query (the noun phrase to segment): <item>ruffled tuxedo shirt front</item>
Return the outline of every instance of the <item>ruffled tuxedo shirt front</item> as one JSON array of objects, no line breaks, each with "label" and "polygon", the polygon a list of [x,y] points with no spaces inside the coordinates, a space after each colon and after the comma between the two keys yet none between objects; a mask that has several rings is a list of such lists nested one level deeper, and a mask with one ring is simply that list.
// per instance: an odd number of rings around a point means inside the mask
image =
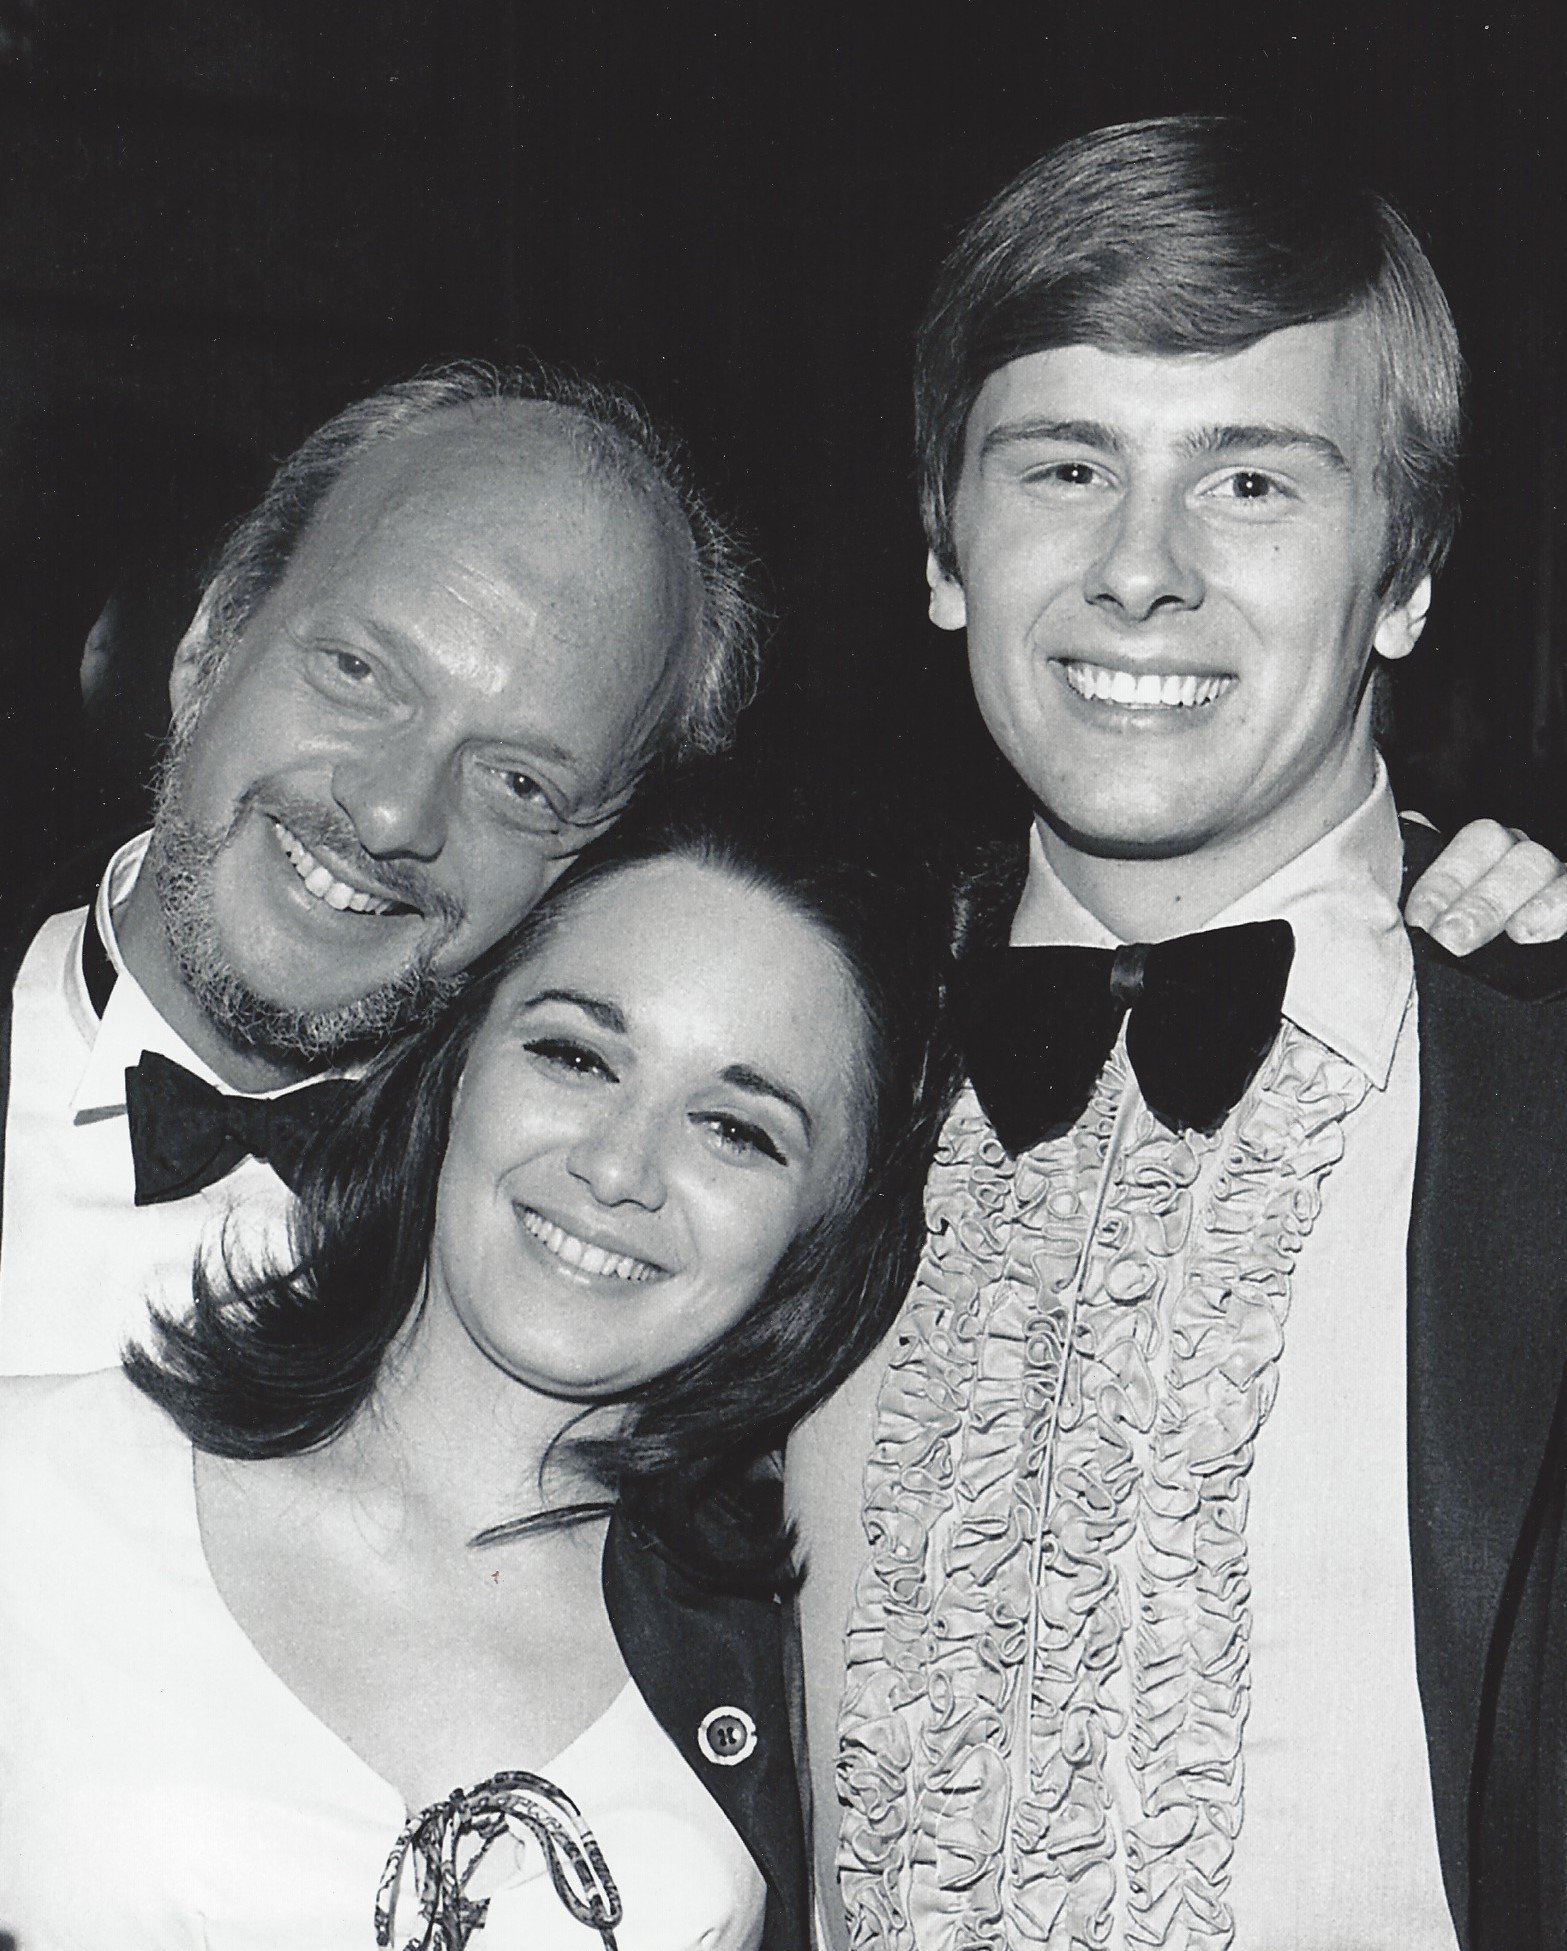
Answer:
[{"label": "ruffled tuxedo shirt front", "polygon": [[[843,1805],[837,1871],[855,1946],[927,1951],[976,1945],[1231,1947],[1261,1951],[1452,1951],[1417,1688],[1407,1509],[1404,1266],[1418,1118],[1418,1043],[1409,948],[1397,907],[1402,848],[1390,795],[1384,782],[1348,822],[1212,925],[1283,916],[1298,943],[1280,1040],[1248,1094],[1214,1138],[1169,1132],[1150,1116],[1119,1048],[1076,1129],[1010,1160],[967,1091],[946,1130],[927,1201],[932,1240],[901,1320],[877,1360],[795,1441],[790,1470],[812,1575],[802,1608],[815,1749],[840,1713],[835,1777],[817,1790]],[[1114,945],[1054,879],[1037,848],[1012,939]],[[847,1458],[869,1453],[861,1498],[848,1488]],[[848,1615],[847,1676],[833,1650]]]}]

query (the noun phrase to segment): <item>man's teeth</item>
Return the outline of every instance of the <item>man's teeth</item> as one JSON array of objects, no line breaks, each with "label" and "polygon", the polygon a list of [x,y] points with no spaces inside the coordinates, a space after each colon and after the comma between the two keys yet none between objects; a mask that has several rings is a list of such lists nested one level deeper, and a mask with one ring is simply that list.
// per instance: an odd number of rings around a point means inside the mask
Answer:
[{"label": "man's teeth", "polygon": [[350,909],[356,912],[380,915],[391,912],[394,903],[354,888],[339,880],[306,849],[303,844],[283,824],[273,821],[282,849],[309,893],[336,910]]},{"label": "man's teeth", "polygon": [[659,1277],[662,1269],[631,1256],[612,1254],[567,1232],[531,1209],[521,1208],[521,1217],[524,1228],[552,1254],[568,1265],[591,1275],[606,1275],[627,1281],[642,1282]]},{"label": "man's teeth", "polygon": [[1189,708],[1210,704],[1231,688],[1236,679],[1226,675],[1136,674],[1087,662],[1073,661],[1062,665],[1069,685],[1082,698],[1106,701],[1132,708]]}]

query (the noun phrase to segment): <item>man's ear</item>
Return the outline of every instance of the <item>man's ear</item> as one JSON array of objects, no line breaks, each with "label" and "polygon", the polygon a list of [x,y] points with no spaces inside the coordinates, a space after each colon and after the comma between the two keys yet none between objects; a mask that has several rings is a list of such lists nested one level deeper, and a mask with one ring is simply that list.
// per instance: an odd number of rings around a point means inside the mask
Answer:
[{"label": "man's ear", "polygon": [[213,600],[210,588],[203,596],[191,623],[182,637],[175,652],[169,680],[169,694],[172,713],[177,718],[189,703],[200,671],[211,628]]},{"label": "man's ear", "polygon": [[934,625],[945,630],[958,630],[966,627],[966,601],[961,583],[945,572],[933,551],[927,554],[927,580],[930,591],[929,616]]},{"label": "man's ear", "polygon": [[1377,626],[1373,638],[1373,647],[1377,654],[1389,661],[1396,661],[1410,655],[1423,630],[1429,610],[1432,594],[1431,576],[1427,574],[1422,576],[1408,598],[1401,604],[1386,611]]}]

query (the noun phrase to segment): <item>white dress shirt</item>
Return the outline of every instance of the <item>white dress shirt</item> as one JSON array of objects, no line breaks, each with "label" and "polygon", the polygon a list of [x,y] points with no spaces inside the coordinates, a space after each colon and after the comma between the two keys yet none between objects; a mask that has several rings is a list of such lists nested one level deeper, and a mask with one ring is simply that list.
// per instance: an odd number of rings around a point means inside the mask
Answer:
[{"label": "white dress shirt", "polygon": [[[218,1088],[228,1088],[164,1020],[122,962],[113,923],[140,870],[149,837],[143,834],[118,851],[104,876],[95,906],[53,916],[41,928],[24,957],[14,985],[9,1102],[6,1107],[3,1220],[0,1229],[0,1373],[86,1372],[116,1363],[126,1340],[144,1334],[150,1305],[181,1313],[189,1306],[192,1267],[199,1250],[216,1245],[226,1224],[242,1253],[285,1253],[291,1194],[268,1164],[248,1157],[218,1184],[183,1199],[137,1208],[126,1109],[125,1071],[147,1051],[158,1051]],[[88,993],[81,963],[86,927],[96,925],[117,979],[100,1021]]]},{"label": "white dress shirt", "polygon": [[[1208,926],[1284,917],[1297,941],[1283,1013],[1364,1072],[1372,1088],[1344,1126],[1344,1155],[1324,1188],[1322,1212],[1296,1264],[1276,1402],[1256,1441],[1247,1532],[1252,1598],[1250,1710],[1244,1733],[1244,1820],[1234,1850],[1230,1891],[1238,1951],[1450,1951],[1457,1944],[1441,1880],[1415,1663],[1406,1463],[1405,1258],[1420,1098],[1412,958],[1398,907],[1403,851],[1390,790],[1381,771],[1371,796],[1349,819]],[[885,1360],[880,1354],[796,1438],[790,1450],[791,1501],[810,1566],[802,1603],[814,1758],[830,1762],[842,1663],[829,1657],[865,1553],[857,1491]],[[1113,947],[1117,940],[1075,901],[1049,867],[1036,835],[1012,941]],[[817,1804],[828,1791],[819,1765]]]}]

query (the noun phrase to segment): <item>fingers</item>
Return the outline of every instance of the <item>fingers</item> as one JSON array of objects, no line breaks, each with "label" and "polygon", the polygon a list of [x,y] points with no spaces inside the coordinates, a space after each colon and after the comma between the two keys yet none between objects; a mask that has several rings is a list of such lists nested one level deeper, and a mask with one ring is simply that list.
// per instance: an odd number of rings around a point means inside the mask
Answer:
[{"label": "fingers", "polygon": [[1405,905],[1406,922],[1434,933],[1434,924],[1447,912],[1467,889],[1480,881],[1508,852],[1515,843],[1515,834],[1495,821],[1483,820],[1464,826],[1415,884]]},{"label": "fingers", "polygon": [[1554,880],[1538,894],[1532,897],[1516,910],[1506,925],[1506,931],[1512,939],[1521,943],[1534,943],[1557,940],[1567,934],[1567,870],[1559,867]]},{"label": "fingers", "polygon": [[1506,931],[1519,941],[1549,940],[1567,931],[1567,873],[1549,850],[1490,820],[1464,827],[1412,892],[1406,915],[1411,925],[1425,927],[1438,942],[1455,954],[1464,955]]}]

